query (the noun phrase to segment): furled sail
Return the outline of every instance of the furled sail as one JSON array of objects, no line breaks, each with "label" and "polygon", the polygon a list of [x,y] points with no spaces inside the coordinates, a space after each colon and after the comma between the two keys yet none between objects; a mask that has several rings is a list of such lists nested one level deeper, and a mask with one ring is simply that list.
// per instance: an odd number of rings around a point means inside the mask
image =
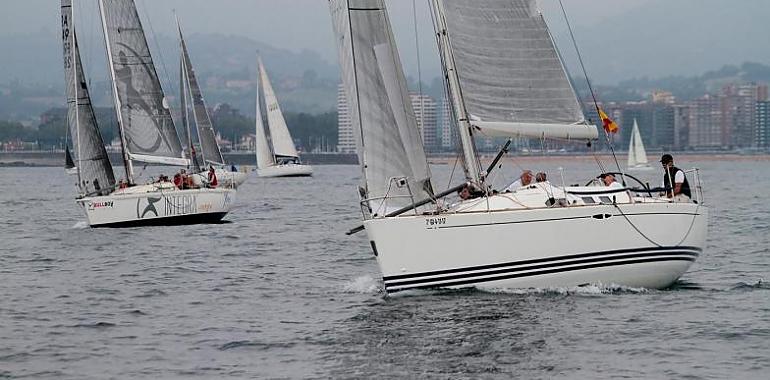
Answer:
[{"label": "furled sail", "polygon": [[259,61],[260,83],[262,87],[266,107],[267,121],[274,153],[276,157],[298,158],[299,156],[278,103],[277,98],[272,87],[261,59]]},{"label": "furled sail", "polygon": [[130,159],[149,162],[186,166],[188,162],[184,155],[150,52],[137,10],[133,0],[100,0],[108,56],[116,99],[116,106],[120,124],[124,134],[125,149]]},{"label": "furled sail", "polygon": [[598,138],[596,126],[585,127],[585,119],[576,96],[543,18],[536,8],[535,0],[436,0],[441,2],[464,103],[471,123],[483,133],[511,136],[569,138]]},{"label": "furled sail", "polygon": [[636,119],[634,119],[634,123],[630,141],[629,146],[628,165],[629,167],[640,166],[648,165],[648,160]]},{"label": "furled sail", "polygon": [[257,168],[262,169],[275,164],[275,158],[269,147],[266,135],[261,108],[260,93],[259,86],[257,87],[256,102],[256,142],[256,148]]},{"label": "furled sail", "polygon": [[185,69],[186,83],[188,84],[192,103],[193,113],[201,147],[204,163],[220,165],[224,165],[225,161],[216,141],[216,137],[211,120],[196,77],[180,27],[179,32]]},{"label": "furled sail", "polygon": [[[68,111],[68,124],[69,132],[73,142],[73,147],[76,154],[74,162],[68,162],[67,166],[78,166],[78,185],[82,194],[105,194],[111,192],[116,183],[112,167],[109,160],[102,137],[99,131],[85,79],[75,29],[72,4],[72,0],[61,0],[64,68]],[[67,153],[70,161],[69,152],[69,147]]]},{"label": "furled sail", "polygon": [[[349,104],[350,114],[356,139],[360,162],[364,172],[363,196],[369,199],[372,212],[380,214],[386,212],[380,206],[382,197],[389,197],[387,208],[409,205],[413,202],[409,197],[409,188],[415,201],[429,198],[433,193],[427,161],[409,96],[403,71],[385,6],[384,0],[329,0],[339,50],[343,82]],[[405,178],[407,182],[395,180]]]}]

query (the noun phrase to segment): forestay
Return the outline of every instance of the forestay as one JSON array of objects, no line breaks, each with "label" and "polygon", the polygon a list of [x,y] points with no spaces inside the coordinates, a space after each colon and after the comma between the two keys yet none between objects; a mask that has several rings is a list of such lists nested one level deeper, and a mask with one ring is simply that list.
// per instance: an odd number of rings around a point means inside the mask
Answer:
[{"label": "forestay", "polygon": [[[536,8],[535,0],[441,0],[454,60],[459,78],[462,96],[471,124],[491,135],[501,135],[534,137],[595,138],[599,135],[594,125],[586,129],[584,116],[543,18]],[[564,128],[581,128],[573,131]],[[550,125],[559,126],[551,130]]]},{"label": "forestay", "polygon": [[330,0],[330,7],[339,48],[343,82],[349,104],[350,116],[355,133],[360,162],[364,172],[364,181],[362,196],[369,197],[373,213],[382,214],[389,210],[380,207],[382,197],[390,197],[387,203],[388,209],[412,204],[405,184],[392,179],[406,178],[413,197],[418,201],[431,197],[433,193],[427,161],[409,96],[403,71],[395,44],[384,1],[380,0]]},{"label": "forestay", "polygon": [[130,0],[100,0],[113,84],[116,95],[116,106],[125,141],[125,148],[129,158],[134,160],[186,166],[188,162],[183,153],[180,141],[177,135],[168,105],[163,93],[134,1]]},{"label": "forestay", "polygon": [[266,114],[270,136],[275,156],[282,157],[298,158],[299,156],[290,134],[273,89],[261,59],[259,59],[260,82],[262,87],[266,108]]},{"label": "forestay", "polygon": [[201,151],[205,163],[220,165],[224,165],[225,161],[222,155],[216,140],[216,135],[204,100],[190,58],[187,47],[180,28],[179,32],[185,69],[184,72],[190,93],[194,117],[202,152]]},{"label": "forestay", "polygon": [[64,70],[65,76],[68,113],[68,126],[73,143],[75,154],[75,162],[69,163],[78,168],[78,185],[82,194],[109,193],[114,187],[116,182],[103,140],[100,134],[85,79],[78,45],[75,30],[72,4],[71,0],[61,0]]}]

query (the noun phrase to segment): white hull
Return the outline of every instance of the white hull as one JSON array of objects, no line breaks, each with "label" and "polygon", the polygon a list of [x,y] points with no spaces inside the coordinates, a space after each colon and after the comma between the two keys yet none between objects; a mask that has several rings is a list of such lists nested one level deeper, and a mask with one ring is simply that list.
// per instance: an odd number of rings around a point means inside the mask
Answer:
[{"label": "white hull", "polygon": [[90,227],[111,227],[210,223],[219,221],[230,211],[234,203],[236,190],[226,188],[179,190],[169,183],[138,186],[124,189],[105,196],[86,197],[76,200],[84,208]]},{"label": "white hull", "polygon": [[312,176],[313,172],[312,166],[300,164],[287,164],[283,165],[277,165],[256,169],[258,177],[289,177],[308,176]]},{"label": "white hull", "polygon": [[[237,188],[245,182],[248,177],[248,173],[244,172],[234,172],[219,168],[216,168],[215,171],[219,185],[220,186]],[[208,183],[208,171],[203,171],[205,172],[197,173],[192,176],[194,184],[197,186],[203,186]]]},{"label": "white hull", "polygon": [[[382,272],[386,290],[390,292],[418,288],[448,287],[507,288],[540,288],[578,286],[589,284],[599,284],[649,288],[666,288],[683,274],[702,251],[706,240],[707,209],[696,204],[651,202],[645,203],[596,205],[518,210],[508,210],[444,213],[437,215],[403,216],[368,220],[364,224]],[[637,232],[634,226],[644,233],[647,238]]]}]

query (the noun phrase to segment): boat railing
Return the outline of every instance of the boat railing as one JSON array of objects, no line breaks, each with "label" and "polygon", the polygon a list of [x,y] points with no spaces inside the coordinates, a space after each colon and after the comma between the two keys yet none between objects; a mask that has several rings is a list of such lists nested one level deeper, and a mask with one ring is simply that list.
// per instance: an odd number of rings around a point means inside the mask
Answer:
[{"label": "boat railing", "polygon": [[[410,205],[415,206],[416,202],[407,177],[391,177],[388,183],[388,187],[384,195],[375,197],[370,197],[362,198],[360,202],[361,209],[364,219],[369,219],[375,217],[384,217],[391,211],[390,202],[396,200],[409,199]],[[392,194],[394,188],[401,189],[406,189],[407,194]],[[418,215],[417,207],[413,207],[414,215]],[[399,208],[404,205],[398,205]]]},{"label": "boat railing", "polygon": [[703,191],[700,177],[699,168],[695,167],[684,171],[685,175],[692,174],[693,182],[695,190],[692,194],[693,195],[692,200],[703,205],[704,201]]}]

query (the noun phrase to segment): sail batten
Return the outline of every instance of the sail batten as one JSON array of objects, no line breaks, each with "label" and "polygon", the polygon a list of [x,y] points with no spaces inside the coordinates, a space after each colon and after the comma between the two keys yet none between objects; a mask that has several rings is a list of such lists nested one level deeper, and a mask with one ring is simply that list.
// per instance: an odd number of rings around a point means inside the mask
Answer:
[{"label": "sail batten", "polygon": [[66,84],[69,135],[72,139],[75,155],[74,159],[68,147],[66,149],[67,167],[71,168],[78,167],[78,184],[81,194],[108,193],[116,184],[112,166],[109,160],[97,123],[84,73],[74,23],[72,0],[61,0],[64,69]]},{"label": "sail batten", "polygon": [[100,0],[106,42],[108,49],[110,66],[121,128],[123,132],[124,148],[129,158],[142,160],[146,157],[156,157],[169,159],[174,162],[189,162],[185,157],[160,83],[135,4],[133,0]]},{"label": "sail batten", "polygon": [[[370,199],[369,205],[372,213],[384,214],[389,208],[408,205],[415,201],[429,198],[433,193],[427,161],[406,85],[406,81],[383,0],[329,0],[339,50],[343,82],[349,104],[350,114],[355,133],[360,162],[363,170],[362,197]],[[385,202],[388,209],[381,208]],[[383,202],[383,197],[388,197],[388,201]]]}]

